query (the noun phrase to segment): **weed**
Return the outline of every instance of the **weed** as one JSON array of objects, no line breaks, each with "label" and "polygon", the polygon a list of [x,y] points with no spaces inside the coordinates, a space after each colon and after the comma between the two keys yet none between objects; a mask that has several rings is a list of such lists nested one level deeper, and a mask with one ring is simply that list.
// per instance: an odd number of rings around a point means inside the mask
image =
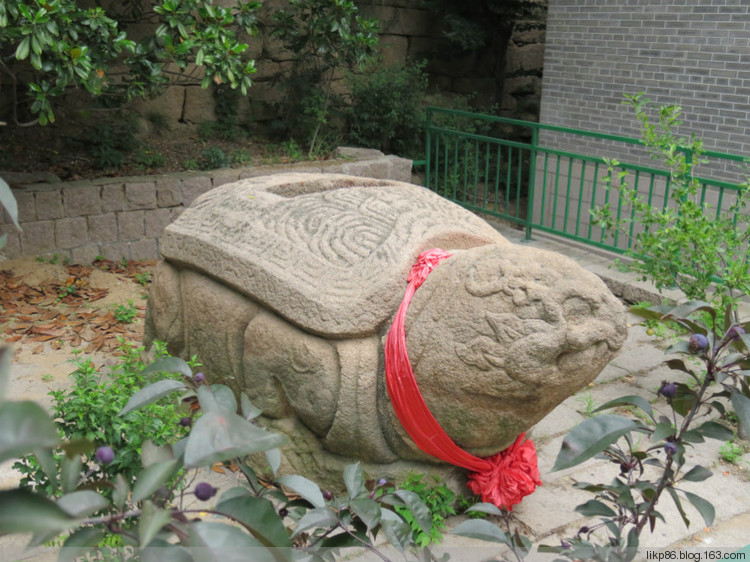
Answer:
[{"label": "weed", "polygon": [[200,168],[204,170],[208,170],[231,167],[232,163],[231,157],[226,154],[218,147],[210,147],[201,151],[200,160]]},{"label": "weed", "polygon": [[134,276],[136,282],[140,285],[145,287],[150,283],[151,279],[151,274],[148,272],[141,273],[136,273]]},{"label": "weed", "polygon": [[118,305],[114,308],[113,312],[115,317],[118,322],[123,323],[132,323],[137,315],[137,310],[131,299],[127,305],[123,304]]},{"label": "weed", "polygon": [[192,171],[196,171],[200,169],[200,165],[198,161],[194,159],[190,159],[183,161],[182,166],[187,170]]},{"label": "weed", "polygon": [[455,515],[453,504],[455,500],[455,494],[444,484],[440,484],[438,478],[434,477],[436,484],[433,486],[429,486],[423,482],[424,474],[410,474],[401,488],[416,493],[427,507],[432,517],[432,526],[429,533],[425,533],[409,509],[403,506],[394,506],[395,510],[411,525],[415,543],[421,548],[425,547],[432,543],[438,543],[443,539],[441,530],[445,529],[445,520],[448,516]]},{"label": "weed", "polygon": [[745,448],[739,444],[733,441],[727,441],[719,448],[719,457],[726,462],[733,464],[737,464],[741,458],[745,453]]},{"label": "weed", "polygon": [[139,150],[138,151],[134,158],[135,163],[140,167],[144,169],[158,168],[164,166],[167,161],[166,157],[153,151],[153,150],[148,147],[144,147]]},{"label": "weed", "polygon": [[44,382],[51,382],[53,379],[54,381],[54,376],[51,374],[48,373],[41,376],[41,380]]},{"label": "weed", "polygon": [[598,406],[590,390],[586,392],[576,396],[576,400],[580,405],[579,413],[581,413],[585,418],[589,418],[593,416],[594,412]]},{"label": "weed", "polygon": [[[164,373],[143,375],[144,364],[140,358],[144,348],[122,342],[120,350],[123,354],[120,363],[113,366],[108,376],[99,372],[90,358],[77,358],[71,362],[77,367],[71,375],[73,387],[50,392],[53,402],[52,408],[60,436],[68,440],[88,439],[98,446],[107,445],[117,452],[114,459],[109,465],[99,467],[98,476],[105,481],[120,471],[129,483],[142,469],[140,454],[142,445],[149,440],[158,445],[174,442],[185,434],[186,430],[179,422],[182,414],[177,403],[154,404],[123,416],[117,416],[129,399],[138,389],[164,376]],[[52,457],[41,462],[33,455],[25,456],[13,466],[22,473],[21,485],[51,495],[60,492],[54,484],[50,482],[42,465],[51,459],[59,467],[65,464],[65,454],[58,450]],[[158,357],[168,356],[165,344],[154,345]],[[94,458],[90,458],[84,463],[83,474],[93,468]],[[172,378],[179,378],[179,375],[165,375]]]}]

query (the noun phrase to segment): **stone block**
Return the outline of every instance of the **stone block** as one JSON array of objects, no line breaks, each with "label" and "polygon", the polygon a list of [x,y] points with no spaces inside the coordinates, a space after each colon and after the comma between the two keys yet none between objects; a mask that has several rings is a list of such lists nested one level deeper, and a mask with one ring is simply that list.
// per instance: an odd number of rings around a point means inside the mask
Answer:
[{"label": "stone block", "polygon": [[345,174],[362,177],[372,177],[383,178],[388,177],[389,169],[388,161],[380,160],[374,160],[370,161],[360,161],[342,164],[340,173]]},{"label": "stone block", "polygon": [[390,164],[390,170],[387,179],[409,183],[411,182],[412,174],[412,160],[391,155],[387,157],[387,160]]},{"label": "stone block", "polygon": [[63,188],[62,197],[67,217],[73,217],[84,216],[101,213],[101,207],[100,186],[75,182],[79,185],[67,185]]},{"label": "stone block", "polygon": [[145,230],[144,223],[144,211],[127,211],[118,214],[118,222],[119,238],[121,241],[130,240],[136,240],[142,238],[144,235]]},{"label": "stone block", "polygon": [[65,212],[62,199],[62,194],[60,190],[55,189],[53,190],[37,191],[35,195],[36,211],[38,220],[44,220],[57,219],[65,216]]},{"label": "stone block", "polygon": [[127,210],[150,209],[157,207],[157,199],[155,182],[144,182],[140,183],[125,183],[125,202]]},{"label": "stone block", "polygon": [[18,214],[18,221],[21,223],[36,221],[37,219],[35,206],[34,193],[29,191],[21,190],[12,190],[16,201]]},{"label": "stone block", "polygon": [[[208,121],[215,121],[216,117],[214,112],[215,106],[215,102],[211,88],[185,88],[185,100],[182,120],[191,124],[199,124]],[[204,73],[200,72],[201,76]]]},{"label": "stone block", "polygon": [[163,229],[172,221],[171,209],[163,208],[159,209],[149,210],[145,211],[145,236],[151,238],[157,238],[161,236]]},{"label": "stone block", "polygon": [[100,254],[100,247],[95,244],[88,244],[70,250],[70,256],[72,264],[90,265]]},{"label": "stone block", "polygon": [[57,249],[68,249],[77,247],[83,245],[88,242],[87,221],[86,217],[71,217],[60,219],[54,222],[55,226],[55,244]]},{"label": "stone block", "polygon": [[139,240],[130,243],[131,259],[144,259],[151,260],[156,259],[159,257],[156,240],[152,238],[148,238]]},{"label": "stone block", "polygon": [[186,208],[183,206],[178,206],[170,209],[171,218],[171,222],[172,222],[177,219],[184,210]]},{"label": "stone block", "polygon": [[172,207],[180,204],[182,200],[182,196],[180,190],[179,179],[172,177],[166,176],[156,181],[156,194],[158,207]]},{"label": "stone block", "polygon": [[131,255],[130,244],[127,242],[117,242],[112,244],[102,244],[100,247],[100,255],[107,259],[115,261],[119,261],[124,258],[129,260],[132,259]]},{"label": "stone block", "polygon": [[17,257],[21,255],[21,243],[20,232],[10,223],[8,224],[0,224],[0,237],[6,234],[6,243],[4,247],[0,248],[0,256],[7,258]]},{"label": "stone block", "polygon": [[55,249],[55,234],[54,221],[36,221],[34,222],[28,222],[23,224],[23,231],[20,236],[21,242],[21,255],[34,255],[39,253],[51,251]]},{"label": "stone block", "polygon": [[236,168],[226,168],[212,171],[211,174],[212,186],[217,187],[221,185],[238,181],[240,176],[240,169]]},{"label": "stone block", "polygon": [[191,177],[182,178],[181,185],[184,205],[189,205],[200,195],[210,190],[211,188],[211,179],[207,176],[195,176]]},{"label": "stone block", "polygon": [[395,35],[380,35],[380,50],[382,54],[384,67],[402,63],[407,58],[408,44],[408,38],[403,36]]},{"label": "stone block", "polygon": [[125,210],[125,197],[123,184],[119,183],[114,183],[110,184],[101,185],[101,208],[102,212],[113,212]]},{"label": "stone block", "polygon": [[118,241],[118,232],[117,217],[115,213],[105,213],[107,214],[89,216],[87,219],[88,223],[89,239],[92,243],[110,243]]}]

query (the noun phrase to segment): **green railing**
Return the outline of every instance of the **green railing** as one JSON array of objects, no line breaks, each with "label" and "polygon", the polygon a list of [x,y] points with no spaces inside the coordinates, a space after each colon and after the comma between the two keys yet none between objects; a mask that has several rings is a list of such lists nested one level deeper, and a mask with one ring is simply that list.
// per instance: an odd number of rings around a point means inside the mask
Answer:
[{"label": "green railing", "polygon": [[[469,209],[501,218],[521,225],[528,240],[534,230],[540,230],[620,253],[627,251],[642,227],[632,220],[628,232],[605,232],[591,220],[591,210],[609,203],[617,219],[633,218],[634,210],[614,190],[605,188],[607,177],[614,188],[621,181],[635,187],[650,204],[665,208],[670,205],[670,174],[663,169],[624,162],[628,156],[643,150],[643,142],[638,139],[453,110],[431,107],[427,113],[425,186]],[[707,151],[701,156],[709,161],[701,166],[722,179],[699,177],[702,199],[717,216],[735,200],[739,182],[746,181],[748,157]],[[611,173],[602,156],[591,156],[560,148],[560,146],[580,146],[584,141],[588,148],[600,143],[596,151],[621,162]]]}]

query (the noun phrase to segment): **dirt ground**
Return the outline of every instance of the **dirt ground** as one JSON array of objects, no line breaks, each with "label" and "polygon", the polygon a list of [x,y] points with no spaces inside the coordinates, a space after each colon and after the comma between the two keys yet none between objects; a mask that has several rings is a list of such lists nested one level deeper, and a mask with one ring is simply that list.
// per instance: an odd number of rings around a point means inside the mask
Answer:
[{"label": "dirt ground", "polygon": [[66,386],[69,374],[76,368],[70,362],[78,353],[91,358],[97,367],[115,362],[120,339],[140,344],[142,339],[148,287],[155,262],[137,261],[122,263],[103,260],[88,266],[44,262],[31,257],[0,261],[0,336],[14,348],[9,399],[34,400],[48,406],[50,402],[48,391]]}]

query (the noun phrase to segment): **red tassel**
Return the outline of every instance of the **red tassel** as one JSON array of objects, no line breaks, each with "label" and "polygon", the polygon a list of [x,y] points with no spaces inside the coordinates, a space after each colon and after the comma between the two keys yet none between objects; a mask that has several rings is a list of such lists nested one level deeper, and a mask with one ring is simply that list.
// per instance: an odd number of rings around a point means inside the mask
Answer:
[{"label": "red tassel", "polygon": [[443,260],[452,255],[440,249],[434,249],[422,253],[407,278],[408,284],[404,297],[386,339],[385,358],[386,386],[396,414],[403,427],[418,447],[423,451],[443,461],[470,470],[468,487],[484,501],[509,510],[541,484],[537,467],[536,452],[533,443],[521,434],[508,449],[485,459],[474,456],[457,446],[442,428],[429,410],[416,382],[406,348],[404,324],[407,310],[413,296],[432,270]]}]

